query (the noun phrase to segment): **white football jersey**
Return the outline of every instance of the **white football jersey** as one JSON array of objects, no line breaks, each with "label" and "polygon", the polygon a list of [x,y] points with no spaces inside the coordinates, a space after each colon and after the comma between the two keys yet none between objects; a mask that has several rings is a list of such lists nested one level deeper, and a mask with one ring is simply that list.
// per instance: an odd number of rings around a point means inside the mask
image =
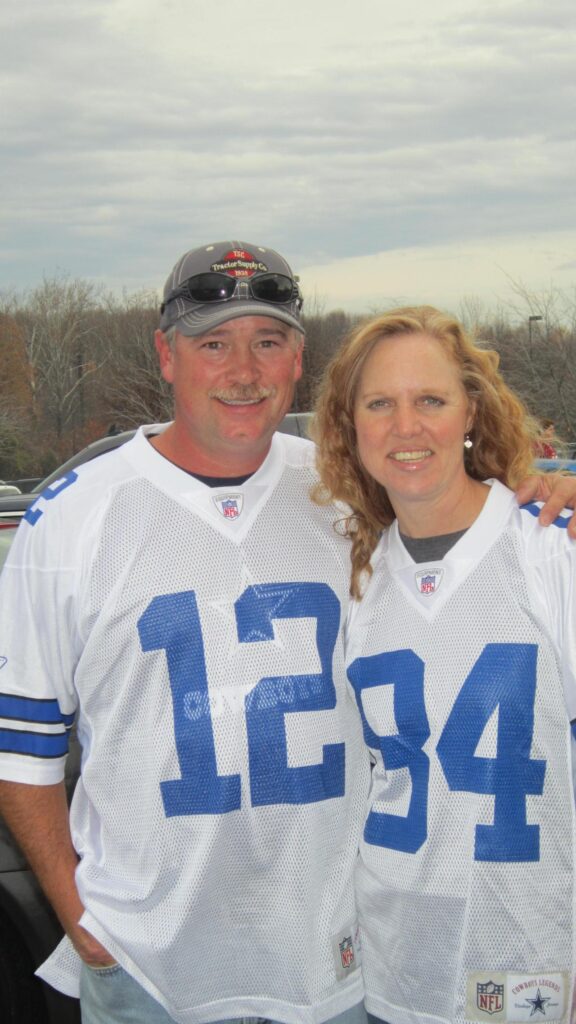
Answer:
[{"label": "white football jersey", "polygon": [[[332,529],[333,510],[313,506],[308,493],[314,478],[312,444],[277,433],[263,467],[241,486],[210,488],[157,454],[141,430],[129,444],[68,474],[34,503],[19,530],[0,582],[0,777],[37,785],[62,780],[68,727],[76,713],[83,771],[73,799],[70,828],[80,859],[76,882],[86,910],[82,922],[180,1024],[196,1024],[230,1017],[265,1016],[296,1024],[317,1024],[362,1001],[352,881],[369,786],[369,765],[359,717],[346,681],[343,645],[349,575],[349,545]],[[76,993],[77,960],[66,940],[42,975],[70,994]]]},{"label": "white football jersey", "polygon": [[494,482],[481,516],[442,560],[417,565],[403,546],[396,524],[383,536],[366,596],[351,612],[348,674],[363,718],[365,738],[375,759],[369,812],[361,845],[357,889],[367,1008],[390,1024],[543,1021],[570,1020],[574,975],[574,865],[575,823],[570,724],[576,717],[575,547],[566,534],[567,517],[545,530],[537,525],[538,506],[517,507],[513,493]]}]

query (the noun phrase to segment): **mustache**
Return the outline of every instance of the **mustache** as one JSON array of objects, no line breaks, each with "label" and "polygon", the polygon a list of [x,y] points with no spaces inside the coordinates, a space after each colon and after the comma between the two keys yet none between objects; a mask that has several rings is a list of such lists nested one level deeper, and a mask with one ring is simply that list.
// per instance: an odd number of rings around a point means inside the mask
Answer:
[{"label": "mustache", "polygon": [[271,397],[274,393],[274,389],[253,385],[241,385],[239,384],[228,388],[221,388],[213,389],[208,392],[209,397],[218,399],[229,402],[258,401]]}]

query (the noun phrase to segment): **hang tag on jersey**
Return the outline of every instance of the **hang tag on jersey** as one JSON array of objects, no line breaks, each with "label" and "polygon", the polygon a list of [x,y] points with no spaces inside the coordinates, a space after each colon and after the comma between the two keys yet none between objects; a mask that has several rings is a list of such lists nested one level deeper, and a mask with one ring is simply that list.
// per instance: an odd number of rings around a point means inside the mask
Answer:
[{"label": "hang tag on jersey", "polygon": [[351,974],[360,968],[361,960],[361,950],[358,924],[356,921],[332,938],[332,944],[336,976],[340,980],[346,979]]},{"label": "hang tag on jersey", "polygon": [[552,1022],[564,1020],[566,1008],[567,978],[563,972],[553,972],[545,971],[528,975],[509,972],[473,972],[468,975],[466,1018],[472,1021],[499,1021],[511,1024],[537,1019]]},{"label": "hang tag on jersey", "polygon": [[242,512],[244,498],[242,493],[238,492],[223,495],[221,494],[213,496],[212,501],[224,519],[233,520],[238,519]]}]

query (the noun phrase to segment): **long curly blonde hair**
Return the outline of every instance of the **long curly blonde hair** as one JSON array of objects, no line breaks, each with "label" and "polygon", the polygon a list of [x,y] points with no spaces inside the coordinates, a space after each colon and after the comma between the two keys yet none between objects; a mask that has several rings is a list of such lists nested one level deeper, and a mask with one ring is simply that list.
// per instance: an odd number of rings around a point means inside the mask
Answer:
[{"label": "long curly blonde hair", "polygon": [[534,455],[534,447],[539,428],[521,401],[505,383],[498,370],[499,357],[496,352],[480,348],[455,318],[429,306],[397,308],[364,322],[350,334],[328,366],[319,390],[311,435],[318,445],[317,462],[320,480],[312,495],[318,503],[343,502],[348,508],[339,525],[352,542],[352,571],[350,592],[355,597],[361,597],[363,578],[371,573],[370,559],[384,528],[396,518],[385,488],[367,473],[359,459],[354,422],[356,394],[364,363],[378,342],[386,337],[424,333],[440,342],[447,354],[460,369],[461,382],[475,409],[473,427],[470,434],[474,446],[464,450],[465,471],[476,481],[494,477],[513,489],[530,473]]}]

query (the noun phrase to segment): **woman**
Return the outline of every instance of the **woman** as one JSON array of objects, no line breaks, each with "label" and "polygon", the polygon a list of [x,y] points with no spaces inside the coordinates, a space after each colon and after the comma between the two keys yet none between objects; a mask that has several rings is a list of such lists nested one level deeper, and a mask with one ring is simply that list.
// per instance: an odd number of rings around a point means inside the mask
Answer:
[{"label": "woman", "polygon": [[430,307],[394,310],[358,328],[332,362],[319,401],[316,428],[324,499],[345,501],[351,511],[342,523],[352,539],[352,592],[359,598],[349,626],[349,675],[375,765],[358,873],[358,897],[368,1011],[391,1024],[568,1019],[574,979],[574,884],[575,824],[570,721],[576,718],[575,557],[562,517],[547,531],[537,525],[538,506],[518,507],[511,489],[529,472],[537,427],[498,374],[496,354],[476,347],[456,320]]}]

